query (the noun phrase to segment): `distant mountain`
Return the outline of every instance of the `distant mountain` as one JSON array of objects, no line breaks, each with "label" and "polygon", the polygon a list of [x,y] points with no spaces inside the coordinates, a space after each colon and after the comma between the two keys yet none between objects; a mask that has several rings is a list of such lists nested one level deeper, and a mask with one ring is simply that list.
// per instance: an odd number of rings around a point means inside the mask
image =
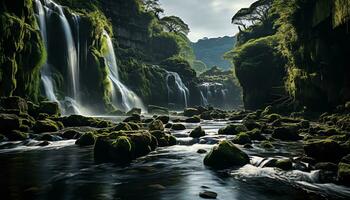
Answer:
[{"label": "distant mountain", "polygon": [[228,61],[223,59],[223,55],[227,52],[232,49],[236,41],[235,37],[224,36],[226,37],[212,38],[204,38],[195,43],[192,43],[192,46],[197,59],[201,61],[206,64],[208,68],[210,68],[214,66],[217,66],[225,70],[229,69],[231,67],[231,63]]}]

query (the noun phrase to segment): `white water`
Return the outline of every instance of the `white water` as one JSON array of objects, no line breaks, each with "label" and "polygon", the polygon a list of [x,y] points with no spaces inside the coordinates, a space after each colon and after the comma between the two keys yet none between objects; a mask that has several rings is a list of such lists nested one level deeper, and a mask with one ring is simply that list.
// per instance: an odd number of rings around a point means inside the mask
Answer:
[{"label": "white water", "polygon": [[[174,72],[167,71],[166,82],[168,93],[168,102],[171,103],[179,103],[177,102],[171,102],[172,98],[171,99],[172,95],[176,98],[178,94],[180,94],[182,98],[183,103],[182,101],[181,103],[184,107],[188,107],[189,95],[189,91],[185,84],[183,82],[181,78],[178,73]],[[174,77],[173,78],[175,82],[175,88],[172,88],[170,85],[170,77]]]},{"label": "white water", "polygon": [[[103,32],[105,33],[103,33],[107,40],[108,49],[108,53],[105,56],[105,62],[107,63],[109,71],[109,79],[112,84],[112,100],[115,106],[122,109],[125,111],[129,111],[133,108],[141,108],[143,112],[144,111],[146,110],[140,98],[132,91],[125,86],[119,79],[118,67],[117,64],[113,45],[112,41],[110,37],[106,31]],[[118,92],[120,93],[121,97],[121,103],[118,99]]]}]

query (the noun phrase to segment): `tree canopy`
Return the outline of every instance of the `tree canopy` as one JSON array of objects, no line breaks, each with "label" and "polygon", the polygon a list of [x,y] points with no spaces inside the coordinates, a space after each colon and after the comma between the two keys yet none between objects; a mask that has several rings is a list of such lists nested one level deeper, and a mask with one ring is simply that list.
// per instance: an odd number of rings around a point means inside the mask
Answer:
[{"label": "tree canopy", "polygon": [[259,23],[263,23],[267,20],[269,11],[272,6],[273,0],[259,0],[255,2],[248,8],[243,8],[238,11],[233,17],[232,19],[232,23],[237,25],[239,26],[239,30],[246,29],[250,26]]},{"label": "tree canopy", "polygon": [[160,19],[160,23],[166,31],[171,32],[178,34],[182,34],[186,35],[188,34],[190,30],[188,25],[180,18],[176,16],[167,16]]},{"label": "tree canopy", "polygon": [[151,12],[155,14],[155,16],[159,18],[159,15],[165,11],[161,8],[159,1],[160,0],[143,0],[145,10],[148,12]]}]

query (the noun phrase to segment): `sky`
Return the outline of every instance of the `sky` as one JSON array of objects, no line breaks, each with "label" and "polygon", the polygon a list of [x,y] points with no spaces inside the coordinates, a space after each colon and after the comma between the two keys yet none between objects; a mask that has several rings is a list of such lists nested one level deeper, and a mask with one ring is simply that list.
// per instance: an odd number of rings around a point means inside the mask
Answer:
[{"label": "sky", "polygon": [[251,4],[257,0],[160,0],[161,6],[165,11],[165,15],[174,15],[178,16],[183,19],[184,22],[188,24],[191,30],[188,36],[191,41],[195,42],[199,39],[206,37],[211,38],[215,37],[230,36],[234,35],[238,32],[238,28],[231,23],[231,18],[240,8],[247,7]]}]

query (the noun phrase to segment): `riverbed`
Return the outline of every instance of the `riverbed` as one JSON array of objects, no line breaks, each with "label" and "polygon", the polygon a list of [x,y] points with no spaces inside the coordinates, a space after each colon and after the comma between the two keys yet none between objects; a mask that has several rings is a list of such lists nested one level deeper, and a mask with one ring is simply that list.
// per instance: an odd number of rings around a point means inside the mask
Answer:
[{"label": "riverbed", "polygon": [[103,164],[95,164],[93,156],[93,147],[79,147],[74,144],[75,140],[58,141],[44,147],[30,145],[33,141],[26,141],[26,145],[10,145],[0,150],[0,161],[1,171],[0,175],[1,199],[129,199],[158,200],[201,199],[199,193],[205,191],[212,191],[218,194],[217,199],[235,199],[239,200],[254,199],[268,200],[275,199],[293,200],[310,199],[350,199],[350,188],[330,183],[321,183],[318,179],[318,171],[303,172],[298,170],[286,171],[268,167],[261,168],[258,164],[269,158],[291,158],[300,155],[302,151],[302,142],[274,142],[275,149],[269,150],[260,147],[258,143],[252,143],[253,149],[246,149],[239,145],[251,158],[251,163],[240,168],[220,171],[213,170],[203,165],[204,154],[197,153],[198,149],[210,150],[218,141],[233,136],[217,136],[218,129],[227,125],[228,121],[202,121],[201,126],[206,130],[207,136],[200,139],[193,139],[188,137],[188,132],[199,124],[185,123],[187,129],[183,131],[172,131],[173,136],[177,137],[178,145],[160,148],[146,156],[136,160],[128,166],[117,166],[111,163]]}]

